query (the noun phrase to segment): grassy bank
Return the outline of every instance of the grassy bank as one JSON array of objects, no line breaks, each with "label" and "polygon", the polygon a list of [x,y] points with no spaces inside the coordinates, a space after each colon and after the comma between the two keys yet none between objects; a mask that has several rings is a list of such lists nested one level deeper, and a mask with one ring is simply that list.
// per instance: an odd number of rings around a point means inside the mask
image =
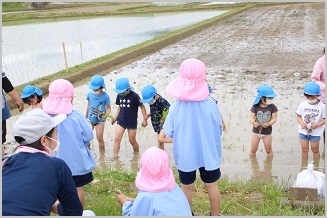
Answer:
[{"label": "grassy bank", "polygon": [[[231,181],[227,178],[222,177],[218,181],[221,197],[221,214],[227,216],[325,216],[325,207],[306,209],[294,209],[290,206],[280,202],[282,197],[287,197],[289,193],[282,191],[286,188],[271,181],[256,181],[252,180],[246,181],[241,180],[235,181]],[[94,173],[95,183],[85,186],[85,201],[86,208],[94,211],[97,216],[121,216],[121,208],[115,197],[115,190],[118,189],[127,196],[136,197],[138,191],[134,183],[136,175],[135,173],[131,173],[112,171],[98,171]],[[210,206],[205,187],[198,177],[196,181],[193,193],[193,212],[198,216],[208,216],[210,212]],[[175,180],[178,181],[178,177],[175,171]]]}]

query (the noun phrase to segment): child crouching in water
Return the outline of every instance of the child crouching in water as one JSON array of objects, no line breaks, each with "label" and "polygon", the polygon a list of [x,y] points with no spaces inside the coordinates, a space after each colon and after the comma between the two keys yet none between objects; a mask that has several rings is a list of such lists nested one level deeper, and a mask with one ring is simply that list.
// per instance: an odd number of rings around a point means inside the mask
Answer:
[{"label": "child crouching in water", "polygon": [[30,105],[30,110],[37,108],[43,109],[42,108],[42,99],[43,91],[39,88],[35,86],[29,85],[28,85],[24,87],[22,93],[21,98],[24,103]]},{"label": "child crouching in water", "polygon": [[118,201],[122,206],[122,215],[125,216],[190,216],[192,215],[190,207],[187,199],[183,192],[175,181],[173,173],[169,166],[169,160],[167,152],[157,147],[151,147],[143,153],[140,161],[141,163],[141,168],[137,175],[135,182],[136,186],[140,191],[135,199],[126,196],[120,192],[117,193],[116,197]]},{"label": "child crouching in water", "polygon": [[278,109],[273,103],[273,98],[277,96],[274,91],[270,86],[266,85],[260,85],[257,91],[258,93],[255,99],[254,104],[251,109],[250,122],[253,126],[251,144],[251,150],[249,154],[250,157],[255,156],[258,149],[258,146],[261,139],[263,140],[264,146],[268,157],[269,156],[273,156],[272,145],[272,126],[277,120],[277,113]]},{"label": "child crouching in water", "polygon": [[[148,85],[143,88],[141,92],[142,96],[142,103],[148,103],[150,107],[150,112],[151,113],[147,114],[147,119],[151,116],[151,120],[154,131],[158,134],[162,128],[164,122],[163,118],[165,118],[164,113],[168,114],[168,112],[170,105],[168,101],[160,95],[157,92],[157,91],[154,86],[150,85]],[[164,143],[158,142],[158,146],[159,148],[164,149]]]},{"label": "child crouching in water", "polygon": [[308,82],[304,87],[304,96],[306,97],[306,101],[303,101],[299,106],[296,111],[297,116],[297,120],[299,124],[298,129],[300,141],[302,149],[302,158],[308,158],[309,141],[311,145],[311,149],[313,153],[313,158],[320,158],[319,145],[320,140],[322,133],[323,135],[325,120],[325,105],[317,99],[320,95],[320,86],[314,82]]}]

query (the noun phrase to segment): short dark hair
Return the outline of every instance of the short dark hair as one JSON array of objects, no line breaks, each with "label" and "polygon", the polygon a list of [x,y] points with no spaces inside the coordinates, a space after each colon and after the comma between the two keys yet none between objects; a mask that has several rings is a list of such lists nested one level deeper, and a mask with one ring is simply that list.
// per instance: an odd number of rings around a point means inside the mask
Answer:
[{"label": "short dark hair", "polygon": [[[41,143],[41,138],[35,142],[32,143],[27,145],[23,145],[26,146],[36,148],[36,149],[44,151],[44,150]],[[14,136],[16,142],[20,143],[19,144],[24,141],[27,141],[22,137],[18,136]],[[52,128],[46,135],[46,136],[51,137],[52,133],[54,132],[54,128]]]},{"label": "short dark hair", "polygon": [[42,95],[41,95],[34,94],[30,96],[25,98],[22,98],[22,101],[26,104],[30,104],[31,98],[32,100],[35,96],[36,95],[37,97],[37,103],[40,103],[42,100]]}]

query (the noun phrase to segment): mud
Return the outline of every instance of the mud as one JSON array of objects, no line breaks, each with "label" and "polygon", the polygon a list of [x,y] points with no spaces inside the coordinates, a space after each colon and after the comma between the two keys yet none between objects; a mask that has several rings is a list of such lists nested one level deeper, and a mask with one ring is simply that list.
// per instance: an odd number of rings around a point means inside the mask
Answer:
[{"label": "mud", "polygon": [[[322,54],[325,40],[325,3],[298,3],[300,4],[265,6],[251,8],[214,25],[193,35],[150,54],[137,61],[131,59],[130,64],[111,70],[101,70],[102,74],[110,73],[105,76],[105,80],[112,104],[112,110],[114,114],[117,109],[114,105],[116,95],[112,90],[117,79],[124,76],[128,77],[138,94],[146,84],[153,84],[161,95],[171,102],[174,100],[165,94],[165,88],[170,81],[177,77],[180,64],[186,59],[193,57],[201,60],[207,65],[207,79],[213,90],[212,96],[219,100],[219,107],[224,120],[227,125],[227,131],[222,135],[223,147],[223,160],[221,168],[222,174],[232,179],[241,178],[248,179],[252,177],[257,179],[272,180],[289,185],[293,184],[297,175],[312,159],[312,153],[309,152],[309,159],[301,159],[301,150],[297,135],[297,123],[295,115],[296,108],[304,99],[302,92],[304,84],[310,80],[310,76],[315,62]],[[268,160],[261,141],[255,160],[248,157],[252,129],[249,121],[250,109],[256,95],[256,87],[263,83],[271,85],[278,95],[274,101],[278,109],[278,120],[273,126],[273,146],[274,156],[272,160]],[[107,122],[105,135],[106,151],[99,152],[97,140],[93,141],[91,147],[98,162],[97,169],[118,169],[137,171],[139,155],[134,153],[125,133],[123,138],[119,160],[114,162],[112,149],[115,126]],[[149,121],[149,125],[145,128],[139,127],[137,137],[142,152],[151,146],[157,145],[156,136]],[[75,89],[77,96],[74,101],[74,107],[84,113],[86,106],[85,97],[88,91],[88,84],[84,82]],[[315,162],[315,169],[325,173],[325,146],[321,141],[320,148],[322,158]],[[7,152],[11,153],[15,143],[8,136]],[[167,143],[165,146],[173,165],[172,145]],[[9,120],[8,127],[14,123],[19,116],[15,116]],[[139,111],[139,121],[143,117]]]}]

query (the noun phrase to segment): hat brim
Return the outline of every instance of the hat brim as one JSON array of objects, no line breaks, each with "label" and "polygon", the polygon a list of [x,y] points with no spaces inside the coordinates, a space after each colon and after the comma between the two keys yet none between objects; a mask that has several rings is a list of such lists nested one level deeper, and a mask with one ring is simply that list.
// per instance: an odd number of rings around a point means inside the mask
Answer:
[{"label": "hat brim", "polygon": [[43,109],[46,113],[51,114],[57,115],[58,114],[70,114],[72,111],[72,107],[71,98],[51,98],[50,96],[44,100],[43,105]]},{"label": "hat brim", "polygon": [[171,169],[167,169],[166,173],[162,174],[160,178],[151,178],[151,179],[147,177],[142,169],[138,172],[136,179],[135,180],[135,184],[139,190],[150,192],[159,192],[168,191],[174,189],[176,182],[175,184],[175,179]]},{"label": "hat brim", "polygon": [[95,90],[99,89],[101,86],[106,90],[106,85],[105,84],[98,86],[94,86],[90,84],[89,87],[90,89]]},{"label": "hat brim", "polygon": [[[258,95],[257,95],[254,101],[254,104],[258,104],[260,100],[261,96],[262,97],[264,96]],[[269,94],[271,95],[266,95],[265,97],[272,98],[278,96],[275,94]]]},{"label": "hat brim", "polygon": [[22,98],[27,98],[33,95],[35,93],[22,93],[21,98],[24,99]]},{"label": "hat brim", "polygon": [[320,91],[319,94],[316,93],[304,92],[304,94],[315,96],[321,96],[321,95]]},{"label": "hat brim", "polygon": [[[114,91],[119,94],[120,94],[126,91],[128,88],[124,89],[116,89],[115,87]],[[128,87],[132,90],[130,91],[134,91],[134,88],[132,86]]]},{"label": "hat brim", "polygon": [[54,122],[54,127],[61,123],[63,121],[67,118],[67,115],[65,114],[58,114],[57,116],[53,117],[52,118],[53,124]]},{"label": "hat brim", "polygon": [[144,99],[141,100],[142,103],[148,103],[153,99],[153,95],[152,97]]},{"label": "hat brim", "polygon": [[204,81],[200,82],[188,83],[184,80],[179,77],[178,78],[172,81],[166,88],[166,93],[176,99],[184,101],[202,101],[206,99],[208,97],[209,93],[208,84]]}]

